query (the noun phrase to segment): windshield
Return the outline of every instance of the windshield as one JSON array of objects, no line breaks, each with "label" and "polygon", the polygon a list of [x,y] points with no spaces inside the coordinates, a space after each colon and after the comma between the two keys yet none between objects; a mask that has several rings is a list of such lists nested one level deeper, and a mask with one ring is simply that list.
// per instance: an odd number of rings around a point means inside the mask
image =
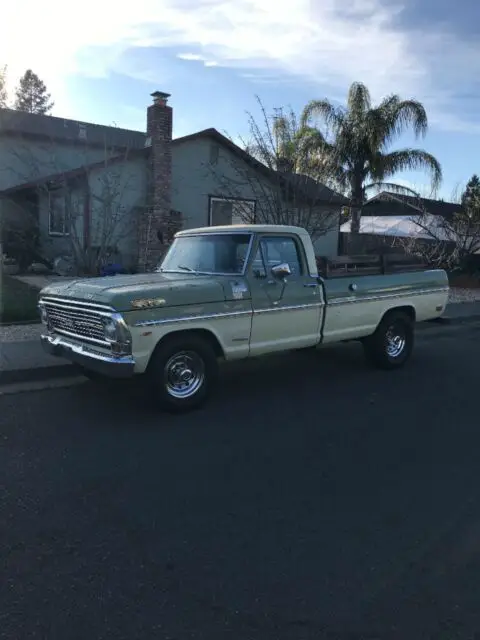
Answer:
[{"label": "windshield", "polygon": [[169,272],[227,274],[235,274],[239,275],[243,273],[248,254],[252,234],[242,234],[236,233],[228,234],[207,234],[184,236],[176,239],[166,255],[158,271]]}]

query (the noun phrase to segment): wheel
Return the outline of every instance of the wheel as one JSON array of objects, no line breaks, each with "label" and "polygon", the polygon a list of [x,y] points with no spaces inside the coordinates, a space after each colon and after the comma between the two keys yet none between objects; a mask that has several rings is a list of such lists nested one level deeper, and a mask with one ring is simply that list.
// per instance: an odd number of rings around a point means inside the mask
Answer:
[{"label": "wheel", "polygon": [[391,312],[384,317],[373,334],[364,340],[363,344],[366,357],[374,366],[384,369],[394,369],[402,367],[408,360],[412,352],[414,344],[414,328],[412,319],[405,312]]},{"label": "wheel", "polygon": [[192,410],[201,406],[205,403],[214,387],[218,374],[218,363],[216,355],[209,341],[199,336],[192,335],[172,337],[158,346],[149,365],[148,376],[150,391],[153,399],[161,408],[173,412],[182,412]]}]

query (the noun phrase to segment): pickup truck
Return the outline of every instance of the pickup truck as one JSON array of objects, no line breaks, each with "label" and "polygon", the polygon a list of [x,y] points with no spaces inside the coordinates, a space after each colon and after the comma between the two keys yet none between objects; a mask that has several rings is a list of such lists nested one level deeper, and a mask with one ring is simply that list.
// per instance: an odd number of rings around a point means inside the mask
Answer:
[{"label": "pickup truck", "polygon": [[123,378],[143,374],[154,399],[161,407],[175,411],[188,410],[203,404],[215,386],[220,362],[256,357],[283,351],[311,348],[331,343],[355,340],[362,342],[368,361],[383,369],[397,369],[405,364],[414,349],[414,324],[441,316],[447,305],[449,286],[445,271],[374,256],[320,260],[316,258],[310,235],[300,227],[277,225],[232,225],[179,231],[163,260],[154,273],[84,279],[47,286],[40,292],[39,305],[42,321],[46,328],[41,340],[45,351],[80,365],[84,374],[91,378]]}]

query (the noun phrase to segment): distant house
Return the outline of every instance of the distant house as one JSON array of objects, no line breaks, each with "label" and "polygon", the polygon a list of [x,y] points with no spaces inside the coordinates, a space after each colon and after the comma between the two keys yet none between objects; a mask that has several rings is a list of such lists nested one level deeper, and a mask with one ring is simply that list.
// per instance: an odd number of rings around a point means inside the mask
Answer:
[{"label": "distant house", "polygon": [[172,109],[167,103],[168,95],[156,91],[153,104],[147,108],[147,131],[141,132],[7,110],[0,110],[0,199],[2,221],[34,221],[39,230],[41,251],[50,259],[73,250],[97,250],[102,243],[110,243],[119,261],[129,268],[153,265],[176,230],[216,224],[233,224],[245,220],[267,222],[266,193],[280,194],[286,214],[308,203],[310,217],[328,220],[328,224],[316,240],[317,253],[328,256],[337,254],[340,211],[346,201],[342,196],[308,178],[270,170],[213,128],[172,140]]},{"label": "distant house", "polygon": [[[401,246],[402,241],[408,239],[423,242],[432,242],[436,240],[448,241],[452,238],[443,238],[442,221],[450,221],[461,209],[461,204],[440,200],[402,195],[385,191],[373,197],[363,205],[360,229],[363,239],[362,245],[366,251],[374,251],[381,248],[387,250],[391,249],[398,250]],[[345,246],[350,232],[350,222],[345,222],[340,228],[339,252]]]}]

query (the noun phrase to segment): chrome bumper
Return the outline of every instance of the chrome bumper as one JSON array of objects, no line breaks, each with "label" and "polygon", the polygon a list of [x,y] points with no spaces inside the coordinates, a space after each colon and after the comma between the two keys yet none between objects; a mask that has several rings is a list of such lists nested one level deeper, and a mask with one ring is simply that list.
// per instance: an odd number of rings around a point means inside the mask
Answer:
[{"label": "chrome bumper", "polygon": [[89,350],[88,348],[81,345],[74,344],[58,336],[41,335],[41,343],[44,351],[50,355],[64,358],[87,369],[104,375],[113,378],[128,378],[134,376],[134,366],[135,362],[133,356],[120,356],[116,357]]}]

